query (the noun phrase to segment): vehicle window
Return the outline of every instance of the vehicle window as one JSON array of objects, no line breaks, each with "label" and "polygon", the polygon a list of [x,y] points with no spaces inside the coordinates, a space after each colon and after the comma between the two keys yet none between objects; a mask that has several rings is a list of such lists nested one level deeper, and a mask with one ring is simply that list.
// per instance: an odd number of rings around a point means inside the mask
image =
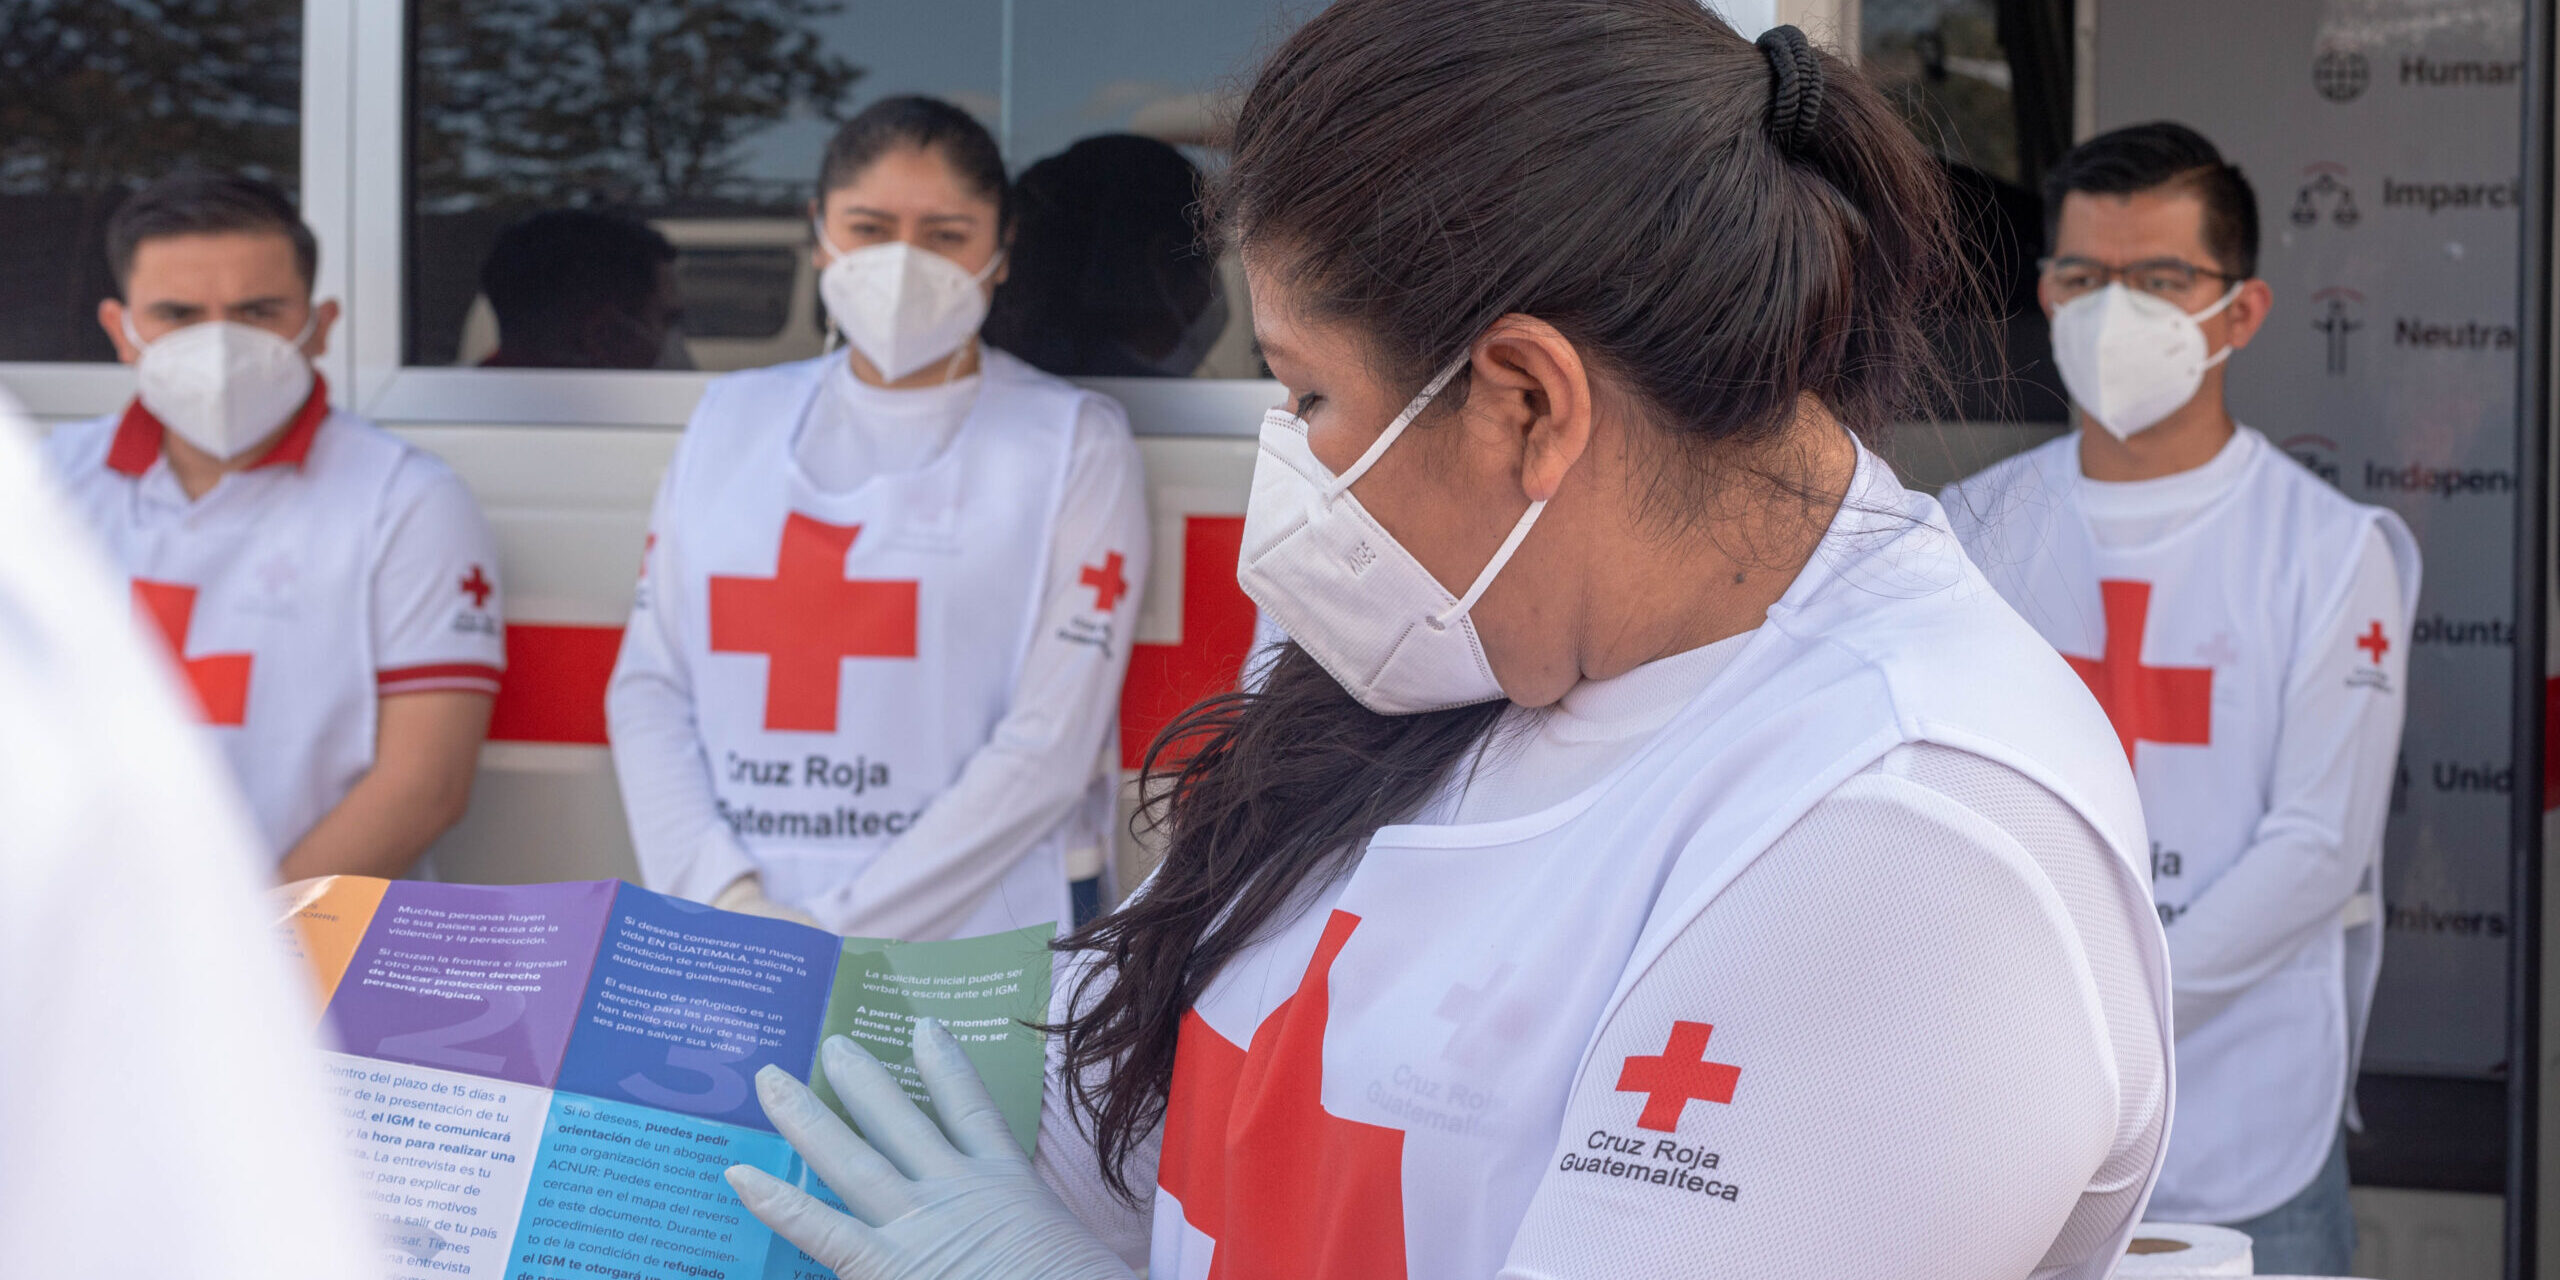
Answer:
[{"label": "vehicle window", "polygon": [[104,259],[103,227],[127,193],[188,162],[240,170],[295,190],[299,180],[303,0],[0,0],[0,298],[0,361],[113,361],[115,352],[97,325],[97,304],[114,286]]},{"label": "vehicle window", "polygon": [[411,365],[737,369],[815,355],[826,338],[809,252],[808,202],[822,147],[838,123],[886,94],[931,93],[968,109],[998,137],[1014,175],[1044,198],[1026,202],[1008,281],[991,311],[988,338],[1058,373],[1256,377],[1240,272],[1199,246],[1198,186],[1223,161],[1224,115],[1257,56],[1304,15],[1272,0],[1062,0],[1031,6],[1004,0],[737,0],[712,7],[673,0],[413,0],[406,359]]}]

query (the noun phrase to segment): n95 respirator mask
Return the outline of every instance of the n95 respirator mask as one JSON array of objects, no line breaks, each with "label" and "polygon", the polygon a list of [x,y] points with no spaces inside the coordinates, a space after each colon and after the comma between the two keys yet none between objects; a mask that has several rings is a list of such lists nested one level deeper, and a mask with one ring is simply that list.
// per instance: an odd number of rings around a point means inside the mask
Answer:
[{"label": "n95 respirator mask", "polygon": [[896,240],[846,252],[837,249],[820,225],[818,237],[835,256],[820,273],[819,290],[831,322],[848,343],[886,379],[893,382],[954,353],[977,333],[987,314],[989,300],[982,286],[998,269],[1005,255],[999,251],[981,271],[973,273],[941,254]]},{"label": "n95 respirator mask", "polygon": [[2121,440],[2155,425],[2194,398],[2207,371],[2230,357],[2231,347],[2209,355],[2200,322],[2224,310],[2240,292],[2237,284],[2204,311],[2190,314],[2172,302],[2115,282],[2058,307],[2050,325],[2055,360],[2066,389],[2088,419]]},{"label": "n95 respirator mask", "polygon": [[256,326],[218,320],[190,324],[145,344],[134,329],[130,311],[123,316],[124,334],[141,352],[136,364],[137,394],[142,405],[170,431],[218,460],[230,461],[282,426],[309,398],[316,376],[302,348],[317,324],[316,308],[298,336],[288,339]]},{"label": "n95 respirator mask", "polygon": [[1532,502],[1464,595],[1454,596],[1349,492],[1467,362],[1463,357],[1432,379],[1349,469],[1336,476],[1313,453],[1304,419],[1277,407],[1264,416],[1238,566],[1238,584],[1258,608],[1322,665],[1360,704],[1381,715],[1409,714],[1474,704],[1506,696],[1488,663],[1470,611],[1519,547],[1546,504]]}]

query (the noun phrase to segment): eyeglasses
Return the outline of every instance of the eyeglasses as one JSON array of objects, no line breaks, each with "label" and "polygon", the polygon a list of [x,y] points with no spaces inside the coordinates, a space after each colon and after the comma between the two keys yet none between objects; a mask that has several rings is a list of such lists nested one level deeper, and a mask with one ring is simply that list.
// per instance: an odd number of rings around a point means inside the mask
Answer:
[{"label": "eyeglasses", "polygon": [[2120,279],[2130,289],[2174,302],[2188,298],[2201,276],[2229,284],[2245,277],[2200,266],[2175,258],[2151,259],[2117,267],[2077,256],[2041,259],[2039,267],[2057,299],[2066,301],[2098,290]]}]

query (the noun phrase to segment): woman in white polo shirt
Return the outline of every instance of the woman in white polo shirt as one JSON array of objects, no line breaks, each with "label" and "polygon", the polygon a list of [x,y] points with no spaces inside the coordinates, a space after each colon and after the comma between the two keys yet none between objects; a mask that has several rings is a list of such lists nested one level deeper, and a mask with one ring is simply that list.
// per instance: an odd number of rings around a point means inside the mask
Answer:
[{"label": "woman in white polo shirt", "polygon": [[721,906],[807,920],[841,933],[910,938],[964,936],[1068,918],[1067,863],[1108,849],[1116,775],[1098,767],[1112,731],[1147,552],[1141,471],[1121,408],[979,343],[976,332],[1003,269],[1010,219],[1005,171],[992,137],[960,109],[927,97],[889,97],[847,121],[828,146],[813,211],[821,293],[844,351],[714,381],[691,419],[658,496],[643,577],[607,701],[613,753],[643,876],[649,887]]},{"label": "woman in white polo shirt", "polygon": [[867,1144],[779,1070],[759,1078],[767,1111],[851,1212],[743,1168],[729,1174],[749,1208],[845,1277],[1328,1277],[2080,1278],[2111,1272],[2155,1178],[2171,1098],[2165,950],[2147,895],[2142,818],[2121,750],[2085,686],[1971,567],[1931,498],[1909,491],[1857,439],[1912,408],[1955,246],[1935,165],[1872,87],[1784,26],[1751,43],[1692,0],[1338,0],[1285,42],[1242,103],[1219,207],[1247,268],[1260,347],[1292,400],[1265,420],[1238,577],[1288,638],[1254,690],[1207,702],[1166,732],[1156,758],[1167,859],[1129,903],[1064,941],[1056,1050],[1036,1164],[1015,1151],[947,1033],[920,1027],[916,1057],[943,1121],[924,1125],[883,1068],[840,1037],[820,1057]]}]

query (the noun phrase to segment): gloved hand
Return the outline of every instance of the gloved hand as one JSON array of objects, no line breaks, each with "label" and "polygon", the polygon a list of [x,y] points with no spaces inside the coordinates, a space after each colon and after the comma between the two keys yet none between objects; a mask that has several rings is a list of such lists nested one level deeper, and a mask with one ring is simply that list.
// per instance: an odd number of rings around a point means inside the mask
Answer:
[{"label": "gloved hand", "polygon": [[718,909],[784,920],[813,927],[824,928],[815,918],[797,908],[773,901],[763,893],[760,877],[752,873],[735,879],[708,904]]},{"label": "gloved hand", "polygon": [[853,1212],[841,1213],[778,1178],[742,1164],[725,1173],[749,1212],[844,1280],[1134,1280],[1129,1269],[1064,1206],[1038,1177],[958,1042],[936,1020],[918,1019],[913,1043],[915,1065],[943,1121],[940,1129],[910,1100],[882,1064],[847,1037],[830,1037],[819,1050],[822,1068],[868,1143],[787,1072],[769,1065],[756,1076],[759,1096],[768,1119]]}]

